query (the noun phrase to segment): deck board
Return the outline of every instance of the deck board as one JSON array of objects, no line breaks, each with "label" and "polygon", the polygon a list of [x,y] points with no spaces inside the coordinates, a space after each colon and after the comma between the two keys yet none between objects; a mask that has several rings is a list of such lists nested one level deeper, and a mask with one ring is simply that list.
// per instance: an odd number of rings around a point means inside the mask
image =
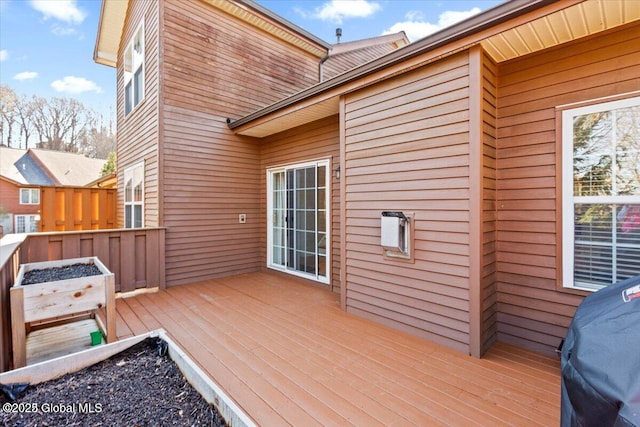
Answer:
[{"label": "deck board", "polygon": [[560,382],[559,363],[556,359],[500,343],[496,344],[483,359],[477,359],[341,311],[338,295],[281,274],[264,272],[211,280],[117,300],[119,337],[162,327],[196,362],[219,385],[260,425],[386,425],[480,425],[555,425],[559,424]]}]

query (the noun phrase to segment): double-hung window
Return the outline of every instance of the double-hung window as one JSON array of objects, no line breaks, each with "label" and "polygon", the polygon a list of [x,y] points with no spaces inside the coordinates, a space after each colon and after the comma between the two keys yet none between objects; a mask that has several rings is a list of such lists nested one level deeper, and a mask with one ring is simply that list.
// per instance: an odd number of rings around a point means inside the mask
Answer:
[{"label": "double-hung window", "polygon": [[124,214],[125,220],[125,228],[142,228],[144,225],[143,217],[144,207],[144,163],[140,163],[124,170],[124,204],[125,210]]},{"label": "double-hung window", "polygon": [[35,205],[40,204],[40,190],[37,188],[20,188],[20,204]]},{"label": "double-hung window", "polygon": [[129,114],[144,98],[144,25],[141,23],[136,30],[124,53],[124,84],[125,106],[125,116]]},{"label": "double-hung window", "polygon": [[640,97],[635,97],[562,111],[563,159],[562,172],[563,178],[563,287],[591,290],[596,290],[625,279],[640,274]]}]

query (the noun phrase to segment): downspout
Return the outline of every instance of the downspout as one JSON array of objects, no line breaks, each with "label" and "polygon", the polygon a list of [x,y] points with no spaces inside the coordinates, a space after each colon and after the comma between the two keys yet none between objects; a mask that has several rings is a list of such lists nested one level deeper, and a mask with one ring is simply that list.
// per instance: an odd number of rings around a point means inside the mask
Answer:
[{"label": "downspout", "polygon": [[323,65],[330,56],[330,48],[327,52],[327,54],[320,60],[318,68],[318,76],[319,82],[322,82],[323,80]]}]

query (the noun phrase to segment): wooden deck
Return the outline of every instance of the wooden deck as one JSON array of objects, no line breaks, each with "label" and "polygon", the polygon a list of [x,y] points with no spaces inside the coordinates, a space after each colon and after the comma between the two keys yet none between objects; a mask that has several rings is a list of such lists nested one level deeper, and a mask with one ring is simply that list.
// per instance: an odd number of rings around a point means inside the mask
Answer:
[{"label": "wooden deck", "polygon": [[462,426],[533,425],[550,426],[559,425],[560,377],[558,360],[503,344],[496,344],[483,359],[479,360],[340,311],[338,295],[277,273],[255,273],[176,287],[158,293],[117,300],[117,335],[122,338],[162,327],[259,425],[330,426],[376,426],[433,425]]}]

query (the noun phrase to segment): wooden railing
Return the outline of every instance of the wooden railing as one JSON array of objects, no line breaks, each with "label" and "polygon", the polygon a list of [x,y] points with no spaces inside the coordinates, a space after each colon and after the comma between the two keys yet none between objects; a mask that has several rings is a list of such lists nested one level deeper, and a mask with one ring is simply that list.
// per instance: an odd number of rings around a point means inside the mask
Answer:
[{"label": "wooden railing", "polygon": [[8,235],[0,241],[0,328],[2,349],[0,351],[0,373],[8,369],[11,355],[11,326],[9,314],[9,288],[13,285],[20,264],[95,256],[115,275],[115,292],[128,292],[143,288],[165,288],[165,265],[164,250],[165,228],[147,228],[145,229],[121,229],[52,233],[37,233],[26,235]]},{"label": "wooden railing", "polygon": [[44,232],[113,229],[116,225],[116,198],[117,194],[115,188],[55,187],[41,187],[41,198],[39,231]]},{"label": "wooden railing", "polygon": [[9,367],[9,361],[12,360],[12,348],[11,325],[9,299],[9,289],[13,284],[19,268],[20,260],[20,247],[26,236],[13,234],[0,239],[0,341],[0,372],[6,371]]}]

